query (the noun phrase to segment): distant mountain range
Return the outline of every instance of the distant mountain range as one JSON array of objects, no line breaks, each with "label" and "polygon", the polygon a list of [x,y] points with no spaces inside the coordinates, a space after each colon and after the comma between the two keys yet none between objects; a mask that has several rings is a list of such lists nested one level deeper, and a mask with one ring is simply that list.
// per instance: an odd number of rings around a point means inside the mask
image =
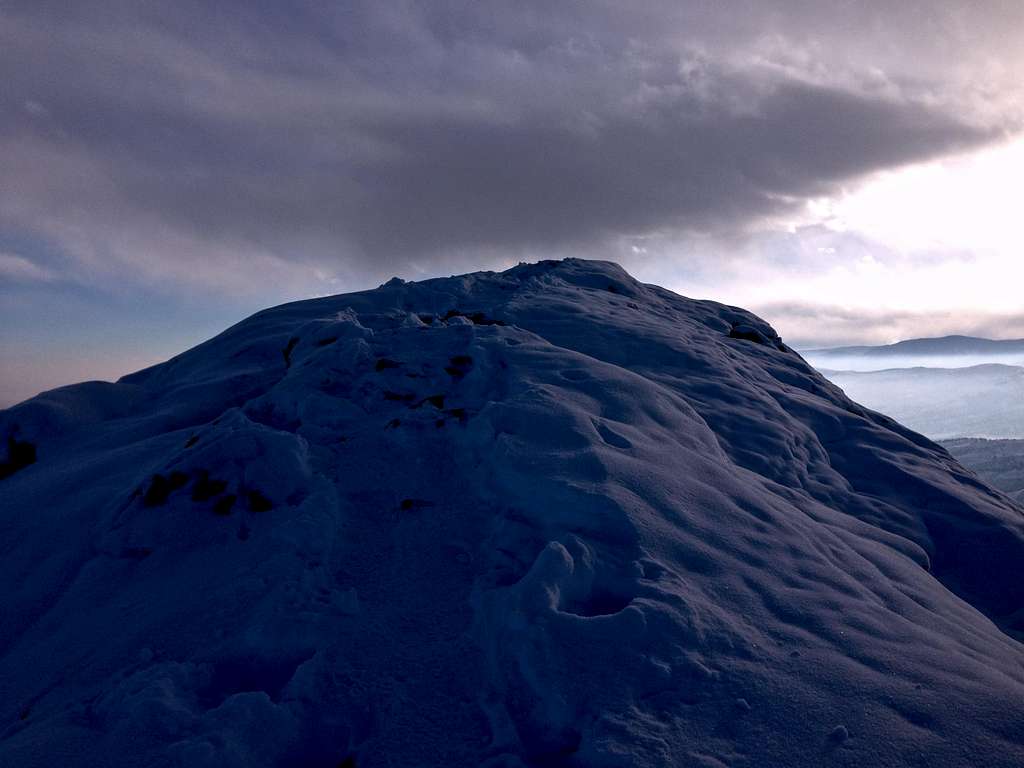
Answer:
[{"label": "distant mountain range", "polygon": [[849,346],[806,350],[805,354],[815,356],[836,356],[859,355],[876,357],[899,356],[966,355],[1003,355],[1024,354],[1024,339],[997,340],[960,335],[951,335],[943,337],[911,339],[887,345],[867,346]]},{"label": "distant mountain range", "polygon": [[920,367],[935,368],[963,368],[986,364],[1024,366],[1024,339],[996,340],[959,335],[937,338],[912,339],[888,345],[874,346],[853,346],[806,350],[800,351],[806,360],[820,370],[867,371]]}]

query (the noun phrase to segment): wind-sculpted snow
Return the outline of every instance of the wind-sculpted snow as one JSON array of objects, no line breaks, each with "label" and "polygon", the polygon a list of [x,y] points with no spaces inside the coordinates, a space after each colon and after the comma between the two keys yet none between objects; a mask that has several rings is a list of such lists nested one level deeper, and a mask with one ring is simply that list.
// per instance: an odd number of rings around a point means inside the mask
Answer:
[{"label": "wind-sculpted snow", "polygon": [[1018,766],[1024,764],[1024,650],[1015,637],[1024,626],[1024,524],[1021,510],[956,464],[943,449],[846,399],[750,313],[639,284],[611,264],[570,260],[419,283],[391,282],[377,290],[286,305],[262,312],[175,359],[112,384],[91,383],[49,392],[0,414],[9,442],[36,450],[0,481],[0,574],[4,611],[0,632],[0,764],[16,766],[609,766]]}]

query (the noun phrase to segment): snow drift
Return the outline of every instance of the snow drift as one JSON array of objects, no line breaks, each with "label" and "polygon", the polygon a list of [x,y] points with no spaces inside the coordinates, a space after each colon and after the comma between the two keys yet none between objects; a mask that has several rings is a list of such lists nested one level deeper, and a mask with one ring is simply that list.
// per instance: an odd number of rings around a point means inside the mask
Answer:
[{"label": "snow drift", "polygon": [[50,392],[0,413],[7,449],[0,489],[0,764],[15,766],[705,766],[1018,766],[1024,764],[1024,651],[1016,638],[1024,625],[1024,524],[1020,508],[961,468],[941,447],[850,401],[787,348],[768,325],[745,311],[639,284],[611,263],[570,260],[415,283],[394,280],[376,290],[285,305],[259,313],[193,350],[113,384],[93,382]]}]

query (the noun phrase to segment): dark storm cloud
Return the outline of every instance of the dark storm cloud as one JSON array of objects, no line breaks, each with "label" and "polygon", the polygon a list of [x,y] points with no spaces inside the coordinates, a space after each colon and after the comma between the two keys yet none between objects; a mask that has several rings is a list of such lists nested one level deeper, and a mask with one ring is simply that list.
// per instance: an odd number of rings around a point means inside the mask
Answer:
[{"label": "dark storm cloud", "polygon": [[588,132],[563,125],[558,115],[539,116],[528,122],[500,126],[472,120],[389,123],[376,124],[373,131],[399,150],[399,157],[364,167],[362,180],[371,202],[354,221],[362,243],[403,251],[417,243],[435,246],[498,243],[511,246],[561,244],[668,228],[716,229],[739,224],[751,216],[770,213],[800,197],[822,193],[832,183],[858,173],[943,151],[981,139],[987,134],[918,107],[892,104],[814,86],[784,83],[759,98],[748,113],[730,114],[685,98],[641,114],[599,115],[600,125]]},{"label": "dark storm cloud", "polygon": [[[0,153],[6,177],[0,195],[0,227],[49,241],[98,270],[110,262],[184,279],[189,273],[217,283],[217,265],[228,271],[261,253],[266,261],[337,263],[345,275],[372,275],[418,263],[448,264],[453,254],[600,251],[621,239],[674,231],[730,233],[864,173],[973,146],[1003,135],[1010,126],[1000,109],[968,109],[979,102],[976,84],[945,65],[957,55],[969,62],[977,21],[958,3],[772,3],[537,3],[151,4],[108,2],[5,5],[0,42],[3,84]],[[987,40],[998,50],[1002,14],[992,2]]]}]

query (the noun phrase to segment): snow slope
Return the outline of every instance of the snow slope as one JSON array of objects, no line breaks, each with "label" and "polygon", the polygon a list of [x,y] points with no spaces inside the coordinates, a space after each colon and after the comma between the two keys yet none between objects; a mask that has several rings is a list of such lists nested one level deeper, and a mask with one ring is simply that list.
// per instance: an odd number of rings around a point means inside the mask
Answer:
[{"label": "snow slope", "polygon": [[638,284],[614,264],[572,260],[414,283],[393,280],[378,290],[289,304],[260,313],[168,362],[110,384],[94,382],[52,391],[0,413],[10,452],[0,489],[0,766],[704,766],[1019,766],[1024,764],[1024,650],[1016,638],[1024,627],[1024,520],[1020,509],[959,466],[941,447],[849,401],[748,312]]}]

